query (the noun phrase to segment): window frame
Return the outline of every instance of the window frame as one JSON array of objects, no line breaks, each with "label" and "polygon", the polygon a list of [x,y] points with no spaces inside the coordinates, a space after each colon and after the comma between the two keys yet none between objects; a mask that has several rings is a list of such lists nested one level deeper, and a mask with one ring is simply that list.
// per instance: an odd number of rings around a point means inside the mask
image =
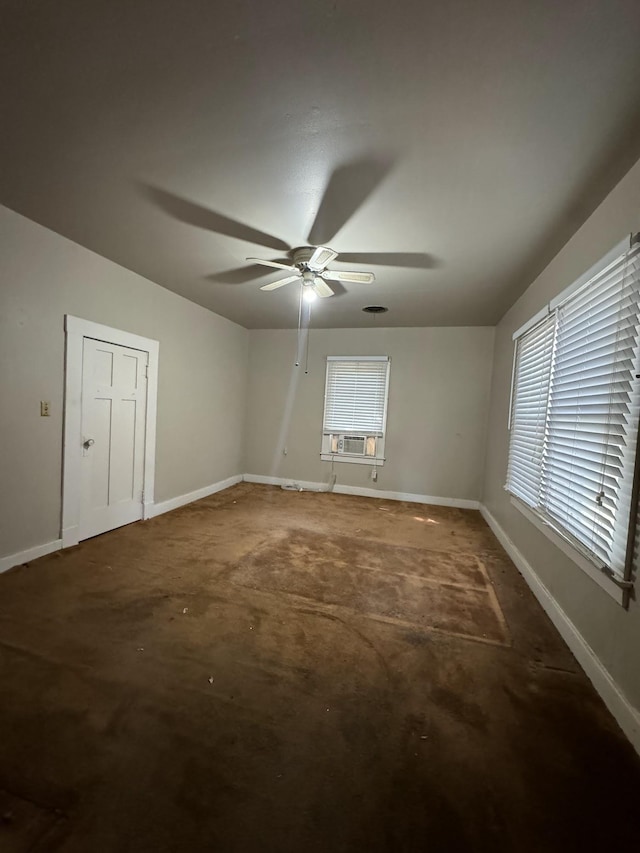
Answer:
[{"label": "window frame", "polygon": [[[627,606],[633,585],[631,567],[627,561],[622,578],[615,576],[611,568],[604,565],[605,561],[552,517],[523,500],[510,489],[508,480],[504,488],[509,494],[511,504],[603,589],[623,606]],[[514,346],[508,419],[509,445],[507,456],[508,468],[511,462],[513,415],[517,391],[516,383],[517,379],[518,343],[523,336],[552,315],[557,315],[557,311],[610,266],[638,244],[639,238],[637,234],[628,236],[609,251],[603,258],[554,298],[542,309],[513,333]],[[616,519],[616,525],[625,525],[629,542],[634,533],[635,519],[638,512],[637,497],[640,462],[640,434],[636,438],[635,455],[626,474],[630,475],[633,495],[628,511],[621,520]],[[555,361],[556,342],[554,333],[552,353],[552,365]],[[637,365],[630,370],[636,379],[640,378]],[[546,399],[545,420],[549,413],[549,398]],[[640,433],[640,423],[636,428]]]},{"label": "window frame", "polygon": [[[327,355],[326,361],[322,426],[322,435],[320,456],[322,461],[361,464],[377,467],[382,467],[386,460],[385,451],[387,423],[391,360],[390,356],[339,356]],[[383,413],[381,434],[356,430],[345,433],[339,433],[325,432],[325,424],[327,405],[327,394],[329,371],[329,367],[332,362],[386,362],[386,370]],[[331,448],[332,436],[340,434],[349,435],[368,438],[375,435],[376,443],[376,452],[374,456],[365,456],[357,454],[340,453],[332,452]]]}]

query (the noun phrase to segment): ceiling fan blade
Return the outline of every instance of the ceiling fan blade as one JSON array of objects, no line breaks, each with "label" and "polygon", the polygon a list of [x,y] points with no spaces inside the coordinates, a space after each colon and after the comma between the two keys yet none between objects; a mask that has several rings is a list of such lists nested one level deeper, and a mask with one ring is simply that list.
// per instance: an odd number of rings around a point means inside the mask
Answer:
[{"label": "ceiling fan blade", "polygon": [[208,208],[156,187],[142,184],[143,193],[158,207],[172,217],[182,222],[220,234],[279,251],[287,251],[291,248],[286,243],[274,236],[250,227],[236,220],[218,213]]},{"label": "ceiling fan blade", "polygon": [[331,174],[308,237],[310,245],[321,245],[332,240],[388,174],[392,164],[388,158],[364,158],[338,167]]},{"label": "ceiling fan blade", "polygon": [[322,273],[323,278],[334,281],[344,282],[373,283],[375,280],[375,274],[368,272],[332,271],[325,271]]},{"label": "ceiling fan blade", "polygon": [[369,265],[393,266],[420,269],[432,269],[439,266],[439,262],[434,256],[427,253],[415,252],[392,252],[388,253],[359,253],[341,254],[340,257],[341,262]]},{"label": "ceiling fan blade", "polygon": [[259,288],[264,291],[269,291],[277,289],[292,282],[300,279],[300,275],[293,275],[262,286]]},{"label": "ceiling fan blade", "polygon": [[338,253],[328,247],[318,246],[307,263],[312,270],[321,271],[338,256]]},{"label": "ceiling fan blade", "polygon": [[280,262],[260,259],[258,258],[248,258],[245,260],[261,265],[281,269],[288,271],[297,271],[296,267],[290,264],[285,264]]},{"label": "ceiling fan blade", "polygon": [[314,279],[313,290],[319,297],[324,298],[334,295],[333,289],[320,277],[317,277]]}]

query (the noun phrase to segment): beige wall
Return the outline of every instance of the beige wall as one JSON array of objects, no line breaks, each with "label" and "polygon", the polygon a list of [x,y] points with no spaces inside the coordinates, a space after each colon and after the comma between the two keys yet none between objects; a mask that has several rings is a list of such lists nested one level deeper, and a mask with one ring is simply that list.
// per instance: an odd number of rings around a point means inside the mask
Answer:
[{"label": "beige wall", "polygon": [[493,328],[466,328],[311,329],[309,347],[309,374],[305,375],[303,367],[295,368],[296,338],[295,331],[263,330],[251,332],[250,355],[250,378],[247,411],[246,473],[327,483],[332,463],[320,461],[326,355],[390,355],[391,365],[385,465],[380,469],[377,485],[370,480],[370,466],[335,462],[334,469],[339,484],[448,498],[478,500],[481,496],[485,437],[492,357]]},{"label": "beige wall", "polygon": [[484,503],[571,620],[635,708],[640,709],[640,607],[633,601],[627,613],[512,506],[503,488],[506,476],[508,441],[507,425],[513,352],[512,333],[553,297],[592,265],[627,234],[640,229],[640,161],[620,183],[590,218],[503,318],[496,330],[494,365],[487,453]]},{"label": "beige wall", "polygon": [[[166,500],[243,472],[242,456],[249,332],[226,320],[0,206],[0,557],[58,539],[60,532],[60,507],[64,346],[63,318],[66,313],[159,340],[160,344],[157,437],[156,501]],[[39,417],[39,400],[51,400],[51,418]]]}]

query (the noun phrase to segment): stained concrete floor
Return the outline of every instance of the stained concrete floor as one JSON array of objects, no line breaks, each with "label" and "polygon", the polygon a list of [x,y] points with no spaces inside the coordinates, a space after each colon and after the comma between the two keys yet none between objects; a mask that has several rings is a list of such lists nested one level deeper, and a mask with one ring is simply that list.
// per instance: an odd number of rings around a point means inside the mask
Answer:
[{"label": "stained concrete floor", "polygon": [[4,853],[158,853],[162,851],[214,851],[222,853],[477,851],[634,851],[640,849],[640,762],[478,513],[337,495],[287,492],[271,487],[243,484],[154,520],[119,529],[0,576],[0,850]]}]

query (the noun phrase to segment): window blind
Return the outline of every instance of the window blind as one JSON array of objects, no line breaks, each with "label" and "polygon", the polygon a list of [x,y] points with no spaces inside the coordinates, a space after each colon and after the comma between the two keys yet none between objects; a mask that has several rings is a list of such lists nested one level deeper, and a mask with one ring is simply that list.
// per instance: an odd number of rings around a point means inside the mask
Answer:
[{"label": "window blind", "polygon": [[547,434],[544,458],[541,502],[547,513],[617,574],[622,575],[624,570],[638,419],[637,379],[639,250],[636,246],[565,303],[558,307],[555,354],[549,401]]},{"label": "window blind", "polygon": [[360,360],[329,357],[327,361],[327,368],[323,430],[325,434],[332,433],[355,433],[380,436],[384,435],[389,362],[388,357],[371,358]]},{"label": "window blind", "polygon": [[554,309],[548,317],[517,340],[507,488],[605,565],[620,580],[624,574],[639,413],[638,362],[640,291],[640,247],[637,243]]},{"label": "window blind", "polygon": [[546,423],[546,412],[550,381],[553,344],[555,328],[555,315],[548,316],[522,336],[517,345],[514,375],[514,393],[512,403],[510,445],[507,483],[510,491],[531,506],[537,506],[542,476],[542,463]]}]

